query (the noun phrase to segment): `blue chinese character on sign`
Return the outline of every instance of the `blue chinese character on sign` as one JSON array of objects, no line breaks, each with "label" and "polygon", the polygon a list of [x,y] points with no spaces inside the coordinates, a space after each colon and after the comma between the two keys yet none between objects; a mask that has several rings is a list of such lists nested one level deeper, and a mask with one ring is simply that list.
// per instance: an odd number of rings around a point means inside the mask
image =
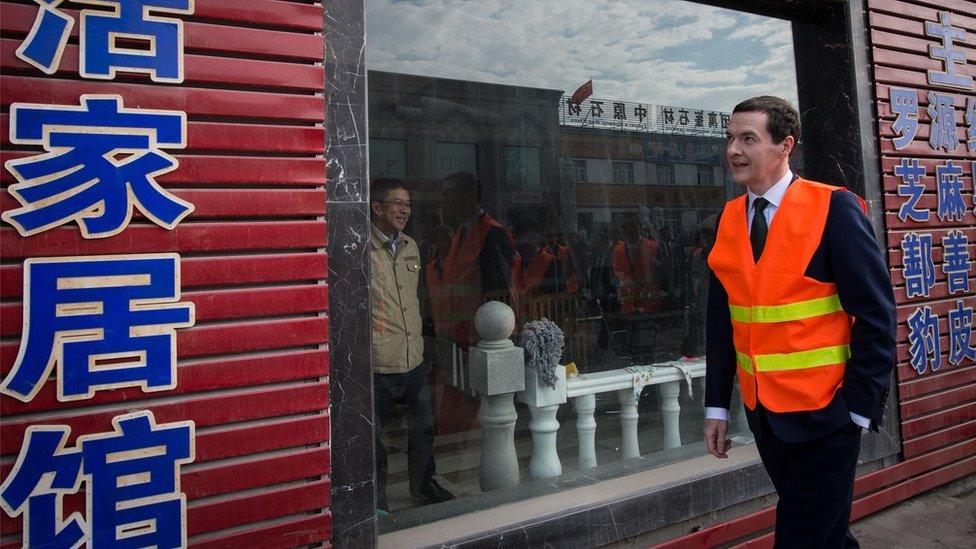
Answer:
[{"label": "blue chinese character on sign", "polygon": [[96,389],[137,386],[146,391],[168,390],[176,387],[176,342],[174,329],[191,326],[195,320],[193,303],[180,303],[179,258],[178,254],[146,254],[127,256],[83,258],[31,258],[24,262],[24,328],[18,356],[11,371],[0,387],[1,392],[26,402],[32,400],[57,363],[58,399],[62,401],[90,398]]},{"label": "blue chinese character on sign", "polygon": [[[0,488],[0,506],[12,517],[23,515],[25,528],[23,543],[25,547],[78,547],[85,545],[95,549],[114,547],[144,547],[173,548],[186,546],[185,495],[180,490],[181,467],[195,458],[195,424],[191,421],[156,425],[152,412],[141,411],[113,417],[114,432],[79,437],[75,448],[64,448],[71,429],[63,425],[29,426],[16,463]],[[78,492],[84,479],[87,499],[87,520],[78,513],[63,518],[62,503],[64,495]]]},{"label": "blue chinese character on sign", "polygon": [[892,130],[898,135],[893,140],[894,148],[898,150],[905,148],[912,142],[917,133],[919,112],[918,98],[915,90],[892,87],[890,91],[890,103],[892,111],[898,116],[892,125]]},{"label": "blue chinese character on sign", "polygon": [[32,28],[24,42],[16,51],[16,56],[47,74],[54,74],[58,69],[63,52],[74,23],[73,19],[57,10],[58,5],[64,0],[35,0],[40,6]]},{"label": "blue chinese character on sign", "polygon": [[903,255],[903,273],[906,283],[906,292],[908,298],[923,296],[927,297],[936,280],[935,269],[932,254],[932,235],[909,232],[903,238],[901,244]]},{"label": "blue chinese character on sign", "polygon": [[[183,82],[183,29],[181,20],[150,15],[148,13],[192,13],[192,1],[185,0],[82,0],[87,3],[112,5],[115,9],[111,12],[85,10],[81,11],[81,30],[84,40],[81,44],[80,74],[85,78],[113,79],[117,69],[149,73],[153,81],[176,83]],[[147,44],[148,48],[128,48],[119,44],[120,39],[134,40]]]},{"label": "blue chinese character on sign", "polygon": [[184,148],[186,116],[183,112],[124,109],[119,96],[83,95],[80,108],[72,106],[15,104],[11,108],[11,141],[16,144],[43,145],[48,153],[8,161],[5,166],[19,181],[8,190],[23,206],[2,213],[2,219],[14,225],[23,236],[30,236],[72,221],[77,222],[84,238],[105,238],[121,232],[131,219],[133,206],[155,223],[167,229],[173,228],[195,208],[163,189],[154,178],[178,168],[178,161],[160,148]]},{"label": "blue chinese character on sign", "polygon": [[942,39],[942,45],[929,45],[929,56],[942,62],[945,69],[941,71],[933,70],[927,70],[927,78],[929,84],[946,86],[971,90],[973,86],[973,77],[956,73],[957,65],[963,67],[967,63],[965,52],[955,47],[954,41],[962,41],[965,37],[965,29],[951,26],[950,13],[942,10],[939,14],[939,23],[925,22],[925,35]]},{"label": "blue chinese character on sign", "polygon": [[902,179],[904,184],[897,187],[897,194],[909,199],[901,205],[898,214],[899,220],[904,221],[910,217],[913,221],[928,221],[930,214],[930,210],[926,208],[920,208],[918,204],[924,191],[924,186],[920,179],[926,175],[926,168],[920,165],[917,159],[911,159],[903,158],[899,165],[894,166],[894,174]]},{"label": "blue chinese character on sign", "polygon": [[62,509],[63,495],[77,492],[80,487],[82,454],[78,449],[65,450],[64,446],[70,430],[67,426],[32,426],[27,429],[20,454],[13,468],[0,488],[0,506],[12,517],[24,515],[23,547],[78,547],[83,540],[87,529],[83,518],[77,514],[64,518]]},{"label": "blue chinese character on sign", "polygon": [[932,121],[929,140],[930,147],[936,150],[943,149],[947,152],[952,152],[958,147],[959,142],[956,131],[954,96],[929,91],[928,96],[929,104],[927,111]]},{"label": "blue chinese character on sign", "polygon": [[947,288],[949,293],[964,292],[969,292],[969,284],[970,260],[968,248],[968,237],[960,231],[950,231],[942,239],[944,254],[944,259],[942,269],[947,277]]},{"label": "blue chinese character on sign", "polygon": [[916,309],[907,319],[909,330],[908,339],[909,345],[910,363],[918,374],[922,374],[930,367],[933,372],[939,370],[941,355],[941,346],[937,315],[933,315],[930,305]]},{"label": "blue chinese character on sign", "polygon": [[972,152],[976,152],[976,100],[972,97],[968,97],[966,111],[964,119],[967,125],[967,151]]},{"label": "blue chinese character on sign", "polygon": [[950,346],[948,362],[954,365],[958,365],[965,359],[976,360],[976,349],[970,345],[973,325],[973,308],[964,306],[963,300],[957,300],[957,308],[948,311],[949,342]]},{"label": "blue chinese character on sign", "polygon": [[962,220],[967,209],[962,194],[962,182],[960,178],[963,172],[962,167],[955,165],[949,160],[944,165],[936,166],[936,175],[938,202],[937,211],[939,218],[945,221],[954,220]]},{"label": "blue chinese character on sign", "polygon": [[[193,0],[75,0],[78,3],[112,7],[112,11],[86,9],[81,11],[79,40],[80,60],[80,74],[85,78],[114,79],[118,70],[148,73],[155,82],[179,83],[183,81],[183,24],[181,20],[154,15],[158,13],[193,14]],[[19,58],[48,74],[56,73],[74,20],[57,9],[64,0],[35,0],[40,6],[31,31],[16,53]]]},{"label": "blue chinese character on sign", "polygon": [[92,536],[92,547],[141,547],[174,548],[186,546],[186,532],[182,518],[185,514],[186,498],[180,491],[180,466],[194,459],[194,426],[192,422],[171,423],[157,427],[150,412],[139,412],[114,418],[115,432],[111,433],[81,437],[84,476],[87,482],[88,505]]}]

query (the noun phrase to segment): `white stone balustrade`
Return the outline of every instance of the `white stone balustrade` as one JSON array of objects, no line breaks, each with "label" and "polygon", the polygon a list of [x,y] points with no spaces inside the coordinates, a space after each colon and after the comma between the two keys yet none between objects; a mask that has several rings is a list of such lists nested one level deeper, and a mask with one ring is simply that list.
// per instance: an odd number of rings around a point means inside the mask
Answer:
[{"label": "white stone balustrade", "polygon": [[[573,399],[577,414],[577,426],[580,469],[597,466],[595,447],[596,422],[594,417],[595,409],[595,395],[601,393],[616,392],[621,406],[621,458],[639,457],[637,404],[634,393],[634,373],[625,369],[577,375],[567,380],[567,397]],[[651,365],[643,369],[650,372],[650,380],[644,385],[658,385],[662,400],[661,406],[663,422],[663,448],[669,449],[681,446],[679,421],[680,407],[678,400],[681,385],[685,380],[684,373],[671,365],[680,365],[687,370],[691,378],[700,378],[705,376],[705,363],[702,359],[697,361],[678,361]]]},{"label": "white stone balustrade", "polygon": [[[452,342],[437,340],[430,352],[441,366],[445,381],[463,390],[476,393],[480,398],[479,420],[483,434],[480,479],[481,487],[484,491],[517,486],[520,481],[514,434],[517,417],[513,396],[528,406],[531,415],[532,451],[528,472],[533,480],[561,476],[562,468],[557,452],[557,436],[560,425],[556,417],[560,405],[571,399],[577,414],[576,427],[578,438],[578,469],[596,468],[596,394],[615,392],[620,406],[621,459],[639,457],[638,416],[634,369],[622,369],[576,375],[567,379],[564,366],[557,367],[557,387],[551,388],[541,384],[534,368],[525,366],[523,350],[509,339],[515,328],[514,312],[502,302],[487,302],[479,308],[475,317],[475,328],[482,339],[464,355]],[[646,375],[641,385],[657,385],[660,394],[663,427],[662,444],[664,449],[681,447],[679,394],[687,376],[696,380],[705,378],[705,360],[675,361],[638,367]],[[703,384],[696,384],[703,399]]]}]

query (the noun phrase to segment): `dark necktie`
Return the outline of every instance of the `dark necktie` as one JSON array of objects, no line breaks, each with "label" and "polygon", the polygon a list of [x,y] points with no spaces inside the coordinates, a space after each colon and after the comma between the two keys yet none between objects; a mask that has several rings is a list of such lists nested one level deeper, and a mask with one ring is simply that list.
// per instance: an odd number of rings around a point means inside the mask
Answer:
[{"label": "dark necktie", "polygon": [[751,226],[750,239],[752,247],[754,260],[757,264],[763,251],[767,236],[768,228],[764,212],[765,208],[771,203],[765,199],[759,196],[754,202],[754,216]]}]

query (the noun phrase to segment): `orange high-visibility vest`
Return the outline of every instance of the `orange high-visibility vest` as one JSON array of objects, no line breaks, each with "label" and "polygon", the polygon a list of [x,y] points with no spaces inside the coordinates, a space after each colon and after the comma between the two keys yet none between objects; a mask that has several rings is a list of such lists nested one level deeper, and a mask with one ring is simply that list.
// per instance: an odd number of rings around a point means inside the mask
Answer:
[{"label": "orange high-visibility vest", "polygon": [[494,227],[505,229],[485,212],[478,219],[469,230],[462,243],[460,228],[455,233],[445,260],[443,282],[449,287],[450,303],[450,315],[447,321],[452,339],[464,348],[471,344],[474,336],[473,321],[476,311],[485,302],[481,284],[480,253],[484,247],[489,230]]},{"label": "orange high-visibility vest", "polygon": [[573,264],[571,251],[568,247],[557,244],[556,246],[555,253],[551,252],[559,261],[563,273],[568,273],[566,280],[566,291],[569,293],[577,293],[580,289],[579,277],[575,270],[575,266]]},{"label": "orange high-visibility vest", "polygon": [[709,265],[728,293],[740,389],[744,403],[751,411],[756,409],[757,401],[772,412],[792,412],[818,410],[828,405],[842,384],[847,360],[850,356],[851,319],[842,308],[835,284],[818,281],[803,275],[822,240],[832,193],[841,188],[797,179],[789,187],[772,223],[759,262],[754,263],[747,219],[747,194],[727,203],[718,228],[715,244],[708,257]]},{"label": "orange high-visibility vest", "polygon": [[556,259],[552,254],[542,249],[540,249],[529,263],[527,267],[523,269],[523,258],[519,255],[516,256],[513,263],[513,269],[519,290],[527,294],[532,295],[538,294],[552,261]]},{"label": "orange high-visibility vest", "polygon": [[622,241],[618,242],[614,250],[613,259],[613,269],[619,284],[618,292],[621,313],[630,314],[636,309],[646,311],[653,310],[659,307],[658,294],[655,276],[656,262],[658,243],[647,238],[641,238],[637,256],[632,258],[627,254],[626,244]]},{"label": "orange high-visibility vest", "polygon": [[434,321],[435,333],[439,336],[450,337],[450,301],[449,288],[444,280],[443,271],[439,273],[436,266],[437,261],[436,258],[430,261],[426,267],[425,272],[425,279],[428,289],[431,313]]}]

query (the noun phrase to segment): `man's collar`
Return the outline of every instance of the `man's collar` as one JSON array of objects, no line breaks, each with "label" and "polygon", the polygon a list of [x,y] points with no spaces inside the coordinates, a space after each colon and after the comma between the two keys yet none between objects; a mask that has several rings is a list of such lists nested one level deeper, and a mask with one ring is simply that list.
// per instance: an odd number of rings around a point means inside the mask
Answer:
[{"label": "man's collar", "polygon": [[380,248],[389,243],[398,244],[404,234],[398,231],[396,235],[392,238],[389,237],[382,232],[375,224],[371,222],[371,242],[375,248]]},{"label": "man's collar", "polygon": [[[770,188],[762,195],[773,207],[778,208],[789,186],[793,179],[793,172],[788,168],[786,173]],[[747,189],[749,210],[753,209],[755,200],[760,196]]]}]

